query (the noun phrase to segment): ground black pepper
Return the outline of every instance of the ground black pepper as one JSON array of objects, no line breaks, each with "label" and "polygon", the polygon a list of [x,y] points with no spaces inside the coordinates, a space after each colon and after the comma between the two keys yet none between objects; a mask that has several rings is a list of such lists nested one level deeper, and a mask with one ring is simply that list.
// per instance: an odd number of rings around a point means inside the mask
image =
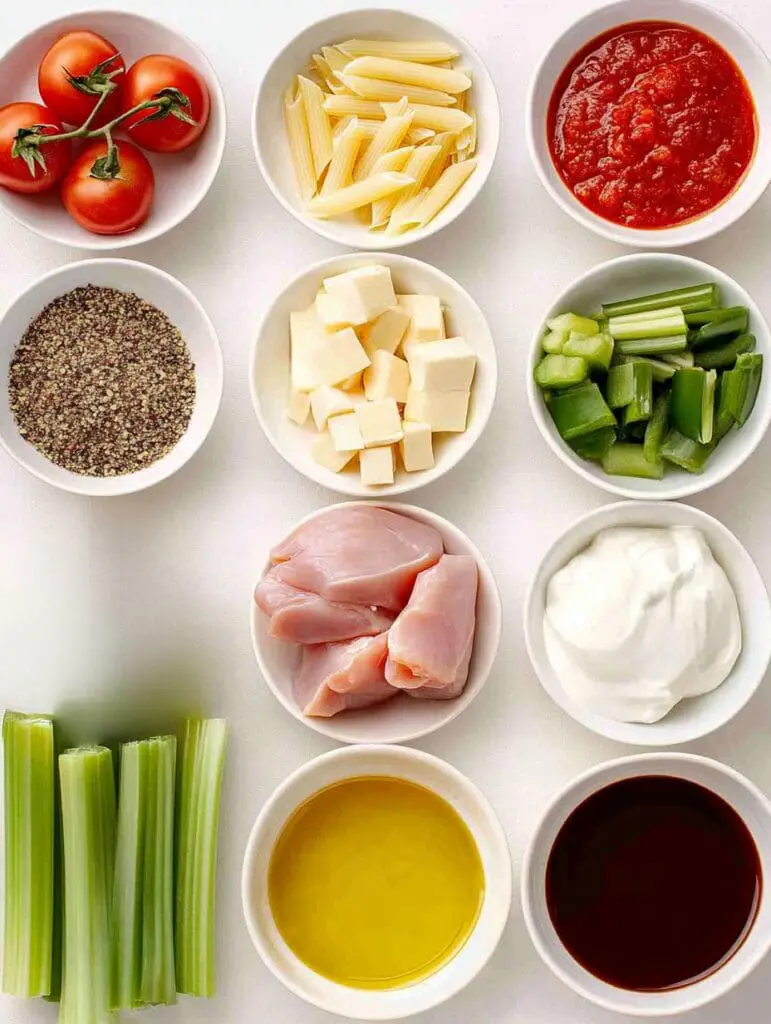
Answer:
[{"label": "ground black pepper", "polygon": [[132,293],[87,284],[56,298],[30,323],[15,352],[9,371],[9,403],[20,434],[53,463],[83,475],[104,477],[126,474],[145,468],[167,454],[185,433],[192,413],[196,390],[194,365],[181,333],[163,312]]}]

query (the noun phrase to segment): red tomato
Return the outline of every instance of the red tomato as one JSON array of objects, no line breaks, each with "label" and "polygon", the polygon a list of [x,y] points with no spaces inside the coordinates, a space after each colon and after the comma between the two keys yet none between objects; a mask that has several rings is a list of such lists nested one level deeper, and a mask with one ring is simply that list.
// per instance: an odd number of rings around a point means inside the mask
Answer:
[{"label": "red tomato", "polygon": [[96,234],[115,235],[129,232],[140,226],[149,215],[154,193],[154,176],[150,163],[141,151],[129,142],[121,141],[116,145],[119,170],[111,176],[111,170],[94,164],[107,156],[107,141],[97,140],[78,153],[62,185],[61,193],[65,208],[80,225]]},{"label": "red tomato", "polygon": [[41,97],[62,122],[79,127],[85,122],[98,100],[103,87],[111,82],[115,87],[103,104],[90,127],[101,127],[120,113],[121,89],[125,73],[125,65],[115,46],[102,37],[85,29],[66,33],[56,40],[43,58],[38,71],[38,85]]},{"label": "red tomato", "polygon": [[164,55],[149,55],[141,58],[129,68],[125,79],[123,109],[128,110],[168,89],[178,90],[184,101],[174,110],[157,120],[143,120],[153,113],[152,107],[140,112],[123,122],[122,126],[136,143],[149,150],[168,153],[185,149],[200,137],[209,118],[210,100],[208,89],[201,75],[188,63],[176,57]]},{"label": "red tomato", "polygon": [[61,133],[63,129],[50,110],[40,104],[29,102],[15,102],[0,108],[0,186],[15,192],[30,194],[44,192],[65,175],[70,163],[71,155],[71,145],[69,141],[56,142],[40,146],[39,150],[46,167],[34,160],[31,169],[22,156],[13,153],[17,132],[22,129],[36,128],[38,134],[51,135]]}]

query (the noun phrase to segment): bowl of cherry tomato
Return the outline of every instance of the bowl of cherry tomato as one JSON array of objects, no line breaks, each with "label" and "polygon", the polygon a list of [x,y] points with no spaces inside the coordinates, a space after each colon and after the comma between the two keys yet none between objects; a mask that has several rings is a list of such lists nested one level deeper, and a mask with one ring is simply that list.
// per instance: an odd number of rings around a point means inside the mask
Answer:
[{"label": "bowl of cherry tomato", "polygon": [[213,68],[200,50],[181,34],[149,18],[123,12],[86,12],[53,20],[22,38],[0,60],[0,207],[30,229],[50,240],[85,249],[115,249],[155,239],[184,220],[208,193],[225,149],[226,120],[224,98]]}]

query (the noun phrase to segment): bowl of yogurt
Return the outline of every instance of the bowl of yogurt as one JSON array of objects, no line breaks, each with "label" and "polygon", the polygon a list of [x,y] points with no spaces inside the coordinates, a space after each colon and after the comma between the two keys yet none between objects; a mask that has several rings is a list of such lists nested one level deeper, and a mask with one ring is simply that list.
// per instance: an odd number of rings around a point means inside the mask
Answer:
[{"label": "bowl of yogurt", "polygon": [[565,712],[595,733],[626,743],[644,746],[680,745],[711,733],[734,717],[749,702],[771,663],[771,603],[759,571],[745,548],[724,525],[700,510],[678,503],[637,501],[607,505],[581,518],[558,538],[545,555],[530,586],[525,609],[525,639],[531,662],[544,689]]}]

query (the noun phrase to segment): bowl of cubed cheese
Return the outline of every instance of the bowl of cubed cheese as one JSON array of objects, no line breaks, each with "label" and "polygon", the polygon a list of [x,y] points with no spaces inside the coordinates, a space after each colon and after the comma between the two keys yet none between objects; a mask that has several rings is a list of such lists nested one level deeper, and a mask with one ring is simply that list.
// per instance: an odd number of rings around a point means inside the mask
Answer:
[{"label": "bowl of cubed cheese", "polygon": [[493,339],[483,313],[468,293],[454,280],[428,264],[393,253],[359,253],[335,257],[313,265],[286,285],[270,306],[259,329],[248,369],[254,410],[269,441],[285,460],[308,478],[332,490],[357,497],[402,494],[432,482],[456,465],[474,446],[489,419],[497,388],[497,361]]}]

